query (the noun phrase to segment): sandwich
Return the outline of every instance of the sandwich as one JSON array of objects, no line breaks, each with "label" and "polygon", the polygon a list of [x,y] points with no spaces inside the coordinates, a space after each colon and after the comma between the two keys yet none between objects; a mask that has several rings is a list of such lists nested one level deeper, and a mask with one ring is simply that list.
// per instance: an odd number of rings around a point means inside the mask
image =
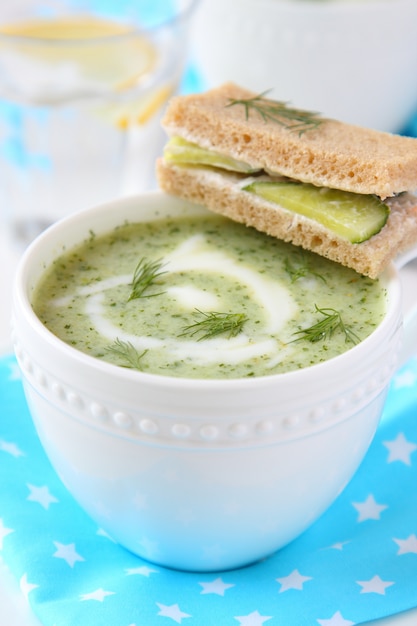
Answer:
[{"label": "sandwich", "polygon": [[228,83],[204,93],[178,96],[171,99],[161,123],[169,138],[162,157],[157,160],[157,177],[161,189],[178,197],[203,205],[210,210],[265,233],[321,255],[375,279],[397,255],[417,243],[417,196],[413,193],[417,188],[417,139],[364,128],[325,118],[319,114],[294,108],[288,104],[270,99],[267,93],[256,94],[233,83]]}]

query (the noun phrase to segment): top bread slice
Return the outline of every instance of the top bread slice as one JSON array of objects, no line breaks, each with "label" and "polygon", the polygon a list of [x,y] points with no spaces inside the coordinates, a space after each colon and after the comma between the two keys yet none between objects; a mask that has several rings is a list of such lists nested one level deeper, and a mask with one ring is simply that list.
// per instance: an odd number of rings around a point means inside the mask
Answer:
[{"label": "top bread slice", "polygon": [[231,100],[250,98],[255,94],[232,83],[227,83],[220,87],[201,94],[173,97],[161,125],[170,136],[177,135],[201,146],[244,161],[260,168],[320,186],[366,194],[375,194],[383,199],[400,192],[417,189],[417,140],[325,119],[316,129],[311,129],[301,134],[276,123],[264,121],[261,116],[252,111],[246,118],[245,109],[242,105],[228,106]]},{"label": "top bread slice", "polygon": [[167,192],[204,205],[208,208],[268,234],[301,246],[354,269],[375,279],[396,255],[417,241],[417,198],[409,193],[398,195],[417,188],[417,140],[350,125],[333,120],[323,119],[320,124],[301,133],[271,121],[266,121],[255,111],[246,112],[243,105],[228,106],[232,100],[247,99],[257,95],[232,83],[228,83],[218,88],[201,94],[174,97],[169,105],[162,123],[167,135],[181,137],[200,146],[240,160],[264,171],[319,186],[365,194],[374,194],[383,199],[389,198],[390,215],[386,224],[379,233],[362,243],[353,244],[324,228],[311,219],[296,215],[272,203],[241,190],[243,176],[196,166],[179,166],[158,159],[157,169],[159,184]]}]

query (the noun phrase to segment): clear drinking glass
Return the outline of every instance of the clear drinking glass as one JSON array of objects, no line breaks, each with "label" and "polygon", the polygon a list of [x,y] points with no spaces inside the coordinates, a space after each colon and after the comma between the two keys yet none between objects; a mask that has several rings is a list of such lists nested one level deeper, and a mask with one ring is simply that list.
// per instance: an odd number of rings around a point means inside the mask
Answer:
[{"label": "clear drinking glass", "polygon": [[159,120],[166,100],[177,88],[183,72],[187,51],[187,25],[196,0],[14,0],[0,4],[0,203],[2,218],[12,239],[25,245],[49,224],[69,213],[128,193],[146,190],[154,185],[154,162],[164,143]]}]

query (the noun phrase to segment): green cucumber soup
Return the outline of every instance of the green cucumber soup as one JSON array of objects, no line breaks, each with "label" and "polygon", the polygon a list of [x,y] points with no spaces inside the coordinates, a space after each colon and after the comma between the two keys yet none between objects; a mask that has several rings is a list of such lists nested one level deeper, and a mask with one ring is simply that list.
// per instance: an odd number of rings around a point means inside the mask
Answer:
[{"label": "green cucumber soup", "polygon": [[114,364],[156,374],[192,378],[239,378],[270,375],[304,368],[339,355],[367,337],[381,321],[385,313],[385,290],[378,280],[372,280],[337,264],[222,217],[208,214],[186,217],[156,219],[151,222],[123,224],[106,234],[97,236],[92,232],[86,241],[59,257],[45,273],[34,293],[33,309],[45,326],[53,333],[76,349]]}]

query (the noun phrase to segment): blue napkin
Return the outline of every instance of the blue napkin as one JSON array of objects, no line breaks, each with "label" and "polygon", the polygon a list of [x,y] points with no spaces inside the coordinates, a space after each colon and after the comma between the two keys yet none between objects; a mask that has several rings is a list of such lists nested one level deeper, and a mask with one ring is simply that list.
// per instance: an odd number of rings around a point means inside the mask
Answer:
[{"label": "blue napkin", "polygon": [[318,626],[351,626],[417,607],[417,358],[410,361],[394,378],[381,424],[371,448],[355,477],[331,508],[302,536],[284,549],[258,564],[237,570],[215,573],[186,573],[166,569],[140,559],[114,543],[78,506],[57,477],[44,454],[33,427],[24,397],[18,367],[13,356],[0,359],[0,551],[3,559],[20,582],[21,589],[44,626],[166,626],[178,624],[185,626]]}]

